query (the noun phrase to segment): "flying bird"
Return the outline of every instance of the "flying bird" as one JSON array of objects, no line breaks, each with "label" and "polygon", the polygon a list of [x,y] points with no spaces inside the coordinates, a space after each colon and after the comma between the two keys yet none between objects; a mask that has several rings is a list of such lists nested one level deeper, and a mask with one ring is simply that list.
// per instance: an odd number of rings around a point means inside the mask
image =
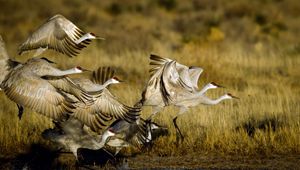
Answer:
[{"label": "flying bird", "polygon": [[130,123],[121,119],[117,120],[108,127],[103,133],[101,137],[101,142],[100,140],[101,145],[107,145],[116,148],[114,156],[115,155],[117,155],[122,148],[126,147],[133,146],[141,150],[142,149],[146,147],[159,137],[164,136],[168,134],[168,129],[162,126],[161,126],[154,122],[145,121],[145,120],[141,118],[134,123]]},{"label": "flying bird", "polygon": [[90,133],[84,129],[84,124],[79,120],[73,117],[72,117],[65,121],[55,122],[55,124],[54,128],[50,128],[45,130],[42,132],[42,137],[47,140],[48,140],[57,144],[64,149],[68,150],[66,151],[71,151],[76,158],[78,161],[78,157],[77,152],[79,148],[84,148],[88,149],[97,150],[103,147],[97,140],[102,136],[92,133]]},{"label": "flying bird", "polygon": [[57,51],[70,57],[78,55],[80,50],[81,50],[85,47],[90,43],[92,39],[103,39],[90,32],[86,33],[80,29],[74,24],[69,20],[62,15],[58,14],[49,19],[29,36],[18,48],[20,56],[23,52],[31,50],[38,49],[34,56],[38,56],[47,49],[52,49]]},{"label": "flying bird", "polygon": [[[111,84],[116,84],[121,82],[112,72],[113,70],[109,68],[103,68],[99,67],[97,71],[94,71],[92,81],[85,78],[75,79],[74,82],[80,87],[93,96],[94,101],[92,105],[86,106],[81,103],[77,104],[75,109],[73,115],[84,122],[88,126],[95,131],[100,131],[105,128],[110,124],[112,120],[123,119],[129,122],[134,122],[139,116],[139,112],[141,111],[140,107],[132,107],[125,104],[120,101],[116,96],[111,93],[107,87]],[[92,82],[104,82],[102,85],[97,83]]]},{"label": "flying bird", "polygon": [[179,107],[180,109],[176,116],[173,120],[173,123],[177,133],[183,140],[183,135],[178,127],[176,122],[177,116],[182,114],[186,112],[188,108],[202,104],[211,105],[216,104],[223,100],[228,99],[237,98],[230,94],[226,94],[215,100],[213,100],[205,96],[205,92],[210,89],[216,88],[220,86],[213,82],[208,84],[200,91],[197,84],[200,75],[203,70],[199,67],[188,67],[178,63],[174,60],[168,59],[163,58],[156,55],[150,55],[151,62],[149,64],[153,66],[150,71],[151,75],[150,79],[147,84],[145,90],[143,91],[142,98],[140,102],[143,106],[152,106],[152,113],[147,120],[151,120],[156,113],[160,111],[163,107],[171,105]]},{"label": "flying bird", "polygon": [[93,101],[92,96],[89,95],[79,87],[74,84],[70,79],[64,76],[66,75],[75,74],[83,72],[83,69],[80,67],[75,67],[71,69],[65,70],[61,70],[54,67],[51,64],[48,59],[42,58],[32,58],[28,60],[28,61],[13,69],[7,74],[1,84],[1,88],[9,99],[10,99],[16,103],[21,111],[19,111],[19,117],[23,116],[22,115],[22,108],[25,107],[30,108],[35,111],[42,114],[54,119],[59,119],[63,117],[67,114],[72,112],[74,101],[71,100],[63,95],[61,91],[64,91],[71,94],[80,101],[85,103],[89,103]]},{"label": "flying bird", "polygon": [[[54,128],[45,129],[42,133],[42,137],[47,140],[51,141],[58,144],[61,147],[69,151],[71,151],[76,158],[78,157],[77,152],[79,148],[84,148],[94,150],[103,149],[107,145],[116,148],[114,155],[117,155],[122,148],[132,146],[136,147],[140,149],[147,146],[146,144],[152,142],[159,137],[168,134],[168,130],[166,128],[159,125],[153,122],[148,123],[141,119],[137,122],[131,123],[121,119],[115,120],[104,132],[100,133],[93,133],[85,128],[84,124],[79,120],[73,117],[72,117],[66,121],[60,122],[55,123]],[[140,121],[142,123],[136,123]],[[110,154],[112,153],[106,151]]]}]

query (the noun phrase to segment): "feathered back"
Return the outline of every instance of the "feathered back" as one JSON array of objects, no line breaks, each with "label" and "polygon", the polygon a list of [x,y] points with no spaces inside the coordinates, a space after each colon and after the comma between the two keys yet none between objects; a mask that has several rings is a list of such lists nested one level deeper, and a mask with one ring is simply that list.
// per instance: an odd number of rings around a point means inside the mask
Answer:
[{"label": "feathered back", "polygon": [[63,16],[58,14],[49,19],[27,38],[24,43],[19,46],[19,54],[22,54],[23,52],[40,48],[47,48],[55,50],[66,55],[70,57],[75,56],[79,54],[80,50],[84,48],[91,42],[89,39],[85,40],[81,43],[77,44],[76,41],[86,34],[69,20]]}]

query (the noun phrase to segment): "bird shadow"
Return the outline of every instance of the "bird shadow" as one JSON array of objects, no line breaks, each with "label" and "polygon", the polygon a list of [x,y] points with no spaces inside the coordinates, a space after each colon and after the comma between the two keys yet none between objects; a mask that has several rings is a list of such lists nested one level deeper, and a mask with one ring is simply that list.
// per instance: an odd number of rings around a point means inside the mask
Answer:
[{"label": "bird shadow", "polygon": [[8,158],[0,157],[0,169],[12,169],[17,170],[22,169],[37,170],[44,169],[42,170],[61,169],[72,169],[77,168],[92,169],[104,167],[112,167],[116,168],[128,166],[124,161],[127,157],[122,155],[114,156],[103,149],[96,150],[92,150],[83,148],[78,148],[78,158],[77,162],[75,158],[71,153],[67,155],[62,152],[56,148],[55,149],[51,147],[40,144],[32,144],[29,148],[26,153],[19,154],[12,158]]},{"label": "bird shadow", "polygon": [[51,149],[43,145],[39,144],[32,144],[29,149],[26,153],[18,154],[16,157],[11,160],[11,169],[27,169],[36,170],[41,169],[48,170],[53,169],[53,165],[55,160],[58,156],[58,152]]},{"label": "bird shadow", "polygon": [[80,148],[77,150],[78,156],[78,161],[79,165],[94,165],[103,166],[109,163],[115,164],[117,161],[117,160],[112,154],[105,150],[104,149],[94,150],[84,148]]},{"label": "bird shadow", "polygon": [[259,120],[254,119],[256,118],[251,118],[248,120],[242,123],[234,129],[238,131],[240,130],[244,130],[247,134],[249,137],[253,138],[258,130],[265,131],[272,131],[274,132],[285,125],[286,126],[288,125],[284,124],[284,118],[270,117],[266,117],[266,118]]}]

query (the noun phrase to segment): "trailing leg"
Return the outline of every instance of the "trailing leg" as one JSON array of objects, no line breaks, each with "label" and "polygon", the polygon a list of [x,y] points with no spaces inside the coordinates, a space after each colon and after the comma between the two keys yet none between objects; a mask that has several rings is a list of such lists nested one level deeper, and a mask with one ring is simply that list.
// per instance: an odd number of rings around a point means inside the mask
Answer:
[{"label": "trailing leg", "polygon": [[178,119],[177,115],[173,120],[173,123],[176,130],[176,140],[178,143],[179,140],[179,136],[180,138],[180,140],[183,141],[184,139],[184,137],[181,132],[177,124],[177,117]]}]

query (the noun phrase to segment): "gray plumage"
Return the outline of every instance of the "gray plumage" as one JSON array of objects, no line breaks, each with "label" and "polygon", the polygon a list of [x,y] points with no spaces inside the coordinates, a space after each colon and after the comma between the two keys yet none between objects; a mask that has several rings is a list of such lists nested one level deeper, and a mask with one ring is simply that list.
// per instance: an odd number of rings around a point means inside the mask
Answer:
[{"label": "gray plumage", "polygon": [[77,152],[78,148],[85,148],[95,150],[99,149],[103,147],[103,146],[96,140],[100,138],[100,136],[93,133],[89,133],[89,132],[84,130],[84,124],[79,120],[73,117],[72,117],[67,120],[68,121],[59,122],[55,123],[55,127],[53,128],[47,129],[42,132],[42,136],[44,139],[49,140],[53,142],[58,144],[61,148],[62,147],[68,151],[71,151],[77,159]]},{"label": "gray plumage", "polygon": [[168,132],[167,128],[161,126],[153,122],[147,122],[141,118],[136,121],[137,122],[130,123],[124,120],[120,119],[119,119],[112,123],[103,133],[101,137],[100,144],[103,145],[107,145],[116,148],[115,154],[113,155],[117,155],[122,148],[132,146],[141,150],[141,149],[149,144],[159,137],[168,134]]},{"label": "gray plumage", "polygon": [[19,55],[26,51],[30,50],[47,48],[55,50],[66,55],[70,57],[75,56],[80,53],[78,52],[85,47],[90,43],[91,39],[96,39],[97,37],[92,33],[85,33],[70,21],[63,16],[58,14],[49,19],[27,38],[24,43],[21,44],[19,48]]},{"label": "gray plumage", "polygon": [[130,123],[124,120],[119,119],[114,122],[100,135],[92,132],[85,128],[81,121],[74,118],[71,118],[66,121],[56,123],[54,128],[47,129],[42,133],[43,139],[49,140],[58,144],[65,149],[71,151],[77,159],[77,150],[80,148],[85,148],[95,150],[102,148],[106,145],[116,148],[115,155],[124,147],[134,146],[141,149],[142,147],[156,139],[160,136],[168,134],[168,130],[165,128],[153,122],[147,123],[143,120],[139,123]]},{"label": "gray plumage", "polygon": [[144,105],[149,105],[153,107],[153,111],[149,118],[150,119],[159,111],[164,107],[169,105],[173,105],[179,107],[180,109],[176,116],[173,120],[174,125],[177,131],[183,140],[183,136],[178,127],[176,122],[177,116],[183,114],[190,107],[196,106],[200,104],[212,105],[216,104],[225,99],[236,98],[230,94],[226,94],[215,100],[209,98],[205,96],[205,92],[210,89],[220,87],[220,86],[212,82],[208,84],[201,90],[198,89],[198,80],[200,75],[203,70],[199,67],[188,67],[178,63],[175,61],[167,58],[163,58],[156,55],[151,55],[150,58],[152,60],[149,64],[153,66],[150,71],[151,75],[150,79],[143,94],[141,102]]},{"label": "gray plumage", "polygon": [[[77,86],[69,79],[63,76],[65,75],[82,72],[79,68],[75,68],[68,70],[63,71],[58,69],[54,67],[46,60],[42,58],[32,58],[17,68],[10,71],[1,84],[1,87],[6,95],[6,96],[19,105],[29,108],[37,112],[47,116],[54,119],[59,119],[69,113],[72,113],[72,109],[74,108],[72,100],[68,100],[61,91],[69,92],[81,101],[92,101],[92,96],[90,96]],[[47,80],[47,77],[56,78]]]},{"label": "gray plumage", "polygon": [[[118,79],[113,76],[113,70],[109,68],[103,68],[99,67],[98,70],[94,71],[92,80],[82,79],[78,79],[74,80],[76,84],[82,88],[89,93],[95,94],[93,103],[87,107],[81,104],[77,105],[73,115],[77,118],[81,120],[93,130],[96,131],[102,130],[102,129],[107,127],[113,120],[119,119],[123,119],[129,122],[133,122],[139,117],[139,113],[141,109],[138,107],[131,107],[126,105],[117,99],[107,88],[109,84],[119,83]],[[104,82],[104,84],[102,85],[92,82]],[[114,77],[109,77],[108,75],[112,76]]]}]

